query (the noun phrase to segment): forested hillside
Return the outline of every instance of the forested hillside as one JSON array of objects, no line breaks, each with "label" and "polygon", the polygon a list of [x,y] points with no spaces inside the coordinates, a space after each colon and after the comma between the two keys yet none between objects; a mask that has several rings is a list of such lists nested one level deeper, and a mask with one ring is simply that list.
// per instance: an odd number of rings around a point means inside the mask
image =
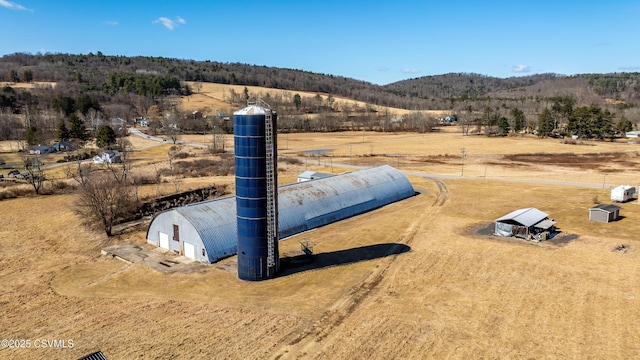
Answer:
[{"label": "forested hillside", "polygon": [[[134,117],[147,116],[158,119],[154,129],[164,126],[159,121],[170,112],[176,112],[175,102],[166,99],[192,94],[193,88],[204,82],[310,92],[318,94],[314,99],[301,99],[299,95],[281,99],[274,105],[287,110],[286,125],[289,131],[336,131],[343,128],[342,124],[371,129],[389,129],[392,114],[376,112],[375,105],[404,109],[416,116],[407,116],[396,129],[414,131],[429,131],[437,119],[426,119],[418,110],[443,110],[457,118],[465,132],[483,132],[489,135],[524,131],[547,135],[565,135],[576,132],[587,137],[607,137],[636,127],[640,121],[640,73],[587,74],[571,76],[542,74],[504,79],[470,73],[454,73],[406,80],[382,86],[354,79],[299,70],[209,61],[198,61],[157,57],[129,57],[98,54],[13,54],[0,57],[0,81],[10,84],[0,89],[0,138],[7,139],[34,133],[34,142],[61,125],[83,122],[95,131],[96,120],[119,117],[131,121]],[[347,109],[334,106],[333,98],[337,96],[365,102],[371,105],[364,109]],[[17,82],[49,82],[55,85],[26,90],[12,87]],[[310,113],[321,114],[320,118],[311,124],[308,117]],[[183,116],[176,113],[174,119]]]}]

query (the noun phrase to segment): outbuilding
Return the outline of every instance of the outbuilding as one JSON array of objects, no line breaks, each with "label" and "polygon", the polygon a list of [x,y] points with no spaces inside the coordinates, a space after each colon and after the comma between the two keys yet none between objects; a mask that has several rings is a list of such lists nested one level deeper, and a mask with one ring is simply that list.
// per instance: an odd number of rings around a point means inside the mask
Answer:
[{"label": "outbuilding", "polygon": [[318,172],[308,170],[301,173],[297,176],[297,182],[301,182],[313,180],[334,176],[334,174],[330,174],[326,173]]},{"label": "outbuilding", "polygon": [[555,231],[555,221],[549,218],[547,214],[535,208],[522,208],[514,211],[495,220],[495,235],[507,237],[513,236],[529,240],[544,240],[547,236]]},{"label": "outbuilding", "polygon": [[606,223],[614,221],[618,219],[621,207],[613,204],[599,204],[589,209],[589,220],[594,221],[604,222]]},{"label": "outbuilding", "polygon": [[[376,209],[394,202],[413,196],[415,192],[410,182],[401,172],[388,165],[284,186],[278,188],[278,225],[281,239]],[[237,235],[236,202],[235,195],[172,209],[157,214],[153,219],[147,231],[147,242],[193,259],[211,263],[236,254],[237,250]]]}]

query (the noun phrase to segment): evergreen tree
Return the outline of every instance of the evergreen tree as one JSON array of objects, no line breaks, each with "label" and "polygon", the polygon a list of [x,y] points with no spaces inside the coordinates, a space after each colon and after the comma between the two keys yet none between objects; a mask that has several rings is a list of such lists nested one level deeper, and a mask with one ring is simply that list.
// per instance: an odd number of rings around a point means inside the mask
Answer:
[{"label": "evergreen tree", "polygon": [[26,134],[26,140],[27,144],[32,146],[40,143],[42,138],[40,131],[34,126],[32,126],[27,129]]},{"label": "evergreen tree", "polygon": [[545,108],[538,118],[538,135],[542,137],[549,136],[553,131],[555,127],[555,120],[552,111],[547,108]]},{"label": "evergreen tree", "polygon": [[501,134],[504,135],[508,134],[510,130],[510,127],[508,119],[505,117],[500,117],[498,121],[498,126],[501,130]]},{"label": "evergreen tree", "polygon": [[98,146],[102,148],[110,146],[116,142],[117,136],[114,130],[110,126],[106,125],[102,125],[98,127],[96,138],[96,142]]},{"label": "evergreen tree", "polygon": [[299,111],[301,104],[301,96],[297,93],[296,93],[293,98],[294,104],[296,108],[296,111]]},{"label": "evergreen tree", "polygon": [[633,125],[631,121],[623,115],[622,115],[617,124],[616,125],[617,130],[621,132],[623,135],[623,137],[626,132],[632,131],[633,127]]},{"label": "evergreen tree", "polygon": [[10,70],[8,76],[9,83],[10,82],[18,82],[19,80],[17,72],[14,70]]},{"label": "evergreen tree", "polygon": [[595,137],[602,139],[609,136],[613,133],[613,120],[614,114],[595,105],[592,105],[588,107],[579,107],[574,110],[569,118],[568,128],[572,133],[582,137],[590,138]]},{"label": "evergreen tree", "polygon": [[56,141],[60,142],[68,140],[70,137],[70,132],[66,125],[66,123],[62,118],[58,124],[55,135]]},{"label": "evergreen tree", "polygon": [[75,102],[72,102],[74,109],[85,115],[89,112],[90,109],[93,109],[97,111],[100,110],[100,104],[87,95],[83,94],[76,99]]},{"label": "evergreen tree", "polygon": [[513,108],[511,111],[511,115],[513,119],[513,129],[515,132],[519,132],[524,128],[525,120],[525,115],[523,111],[518,108]]},{"label": "evergreen tree", "polygon": [[32,82],[33,80],[33,72],[30,70],[25,70],[23,73],[23,81],[26,82]]},{"label": "evergreen tree", "polygon": [[70,137],[73,138],[78,139],[82,141],[86,140],[87,135],[86,127],[83,120],[76,114],[74,113],[69,117],[70,127]]}]

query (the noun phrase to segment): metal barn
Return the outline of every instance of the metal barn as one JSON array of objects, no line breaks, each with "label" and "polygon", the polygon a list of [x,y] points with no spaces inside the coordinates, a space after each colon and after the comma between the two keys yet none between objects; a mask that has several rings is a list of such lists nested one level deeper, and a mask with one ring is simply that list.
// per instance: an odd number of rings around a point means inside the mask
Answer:
[{"label": "metal barn", "polygon": [[538,235],[546,231],[553,232],[555,229],[555,222],[549,218],[547,214],[535,208],[519,209],[501,217],[495,221],[495,235],[508,237],[513,236],[525,239],[534,239],[539,240]]},{"label": "metal barn", "polygon": [[600,204],[589,209],[589,220],[603,222],[607,223],[614,221],[619,218],[620,207],[616,205],[610,204]]},{"label": "metal barn", "polygon": [[[278,204],[279,210],[278,223],[280,239],[367,212],[414,195],[415,191],[407,178],[400,172],[392,167],[386,165],[379,167],[342,174],[322,179],[283,186],[278,188]],[[236,254],[237,246],[236,198],[232,196],[171,209],[157,214],[152,221],[147,232],[147,242],[193,259],[211,263]]]}]

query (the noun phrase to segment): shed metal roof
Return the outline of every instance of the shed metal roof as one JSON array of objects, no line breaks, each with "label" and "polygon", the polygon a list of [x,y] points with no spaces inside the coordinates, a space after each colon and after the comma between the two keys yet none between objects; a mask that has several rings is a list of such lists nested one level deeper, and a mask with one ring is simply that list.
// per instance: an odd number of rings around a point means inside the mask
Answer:
[{"label": "shed metal roof", "polygon": [[612,204],[599,204],[589,209],[592,210],[603,211],[608,212],[610,213],[615,212],[621,209],[620,207]]},{"label": "shed metal roof", "polygon": [[512,221],[528,227],[532,226],[547,218],[549,215],[535,208],[525,208],[523,209],[519,209],[501,217],[496,220],[498,222],[505,222]]},{"label": "shed metal roof", "polygon": [[303,172],[298,175],[298,178],[311,179],[316,179],[330,177],[335,175],[326,173],[318,172],[308,170]]}]

